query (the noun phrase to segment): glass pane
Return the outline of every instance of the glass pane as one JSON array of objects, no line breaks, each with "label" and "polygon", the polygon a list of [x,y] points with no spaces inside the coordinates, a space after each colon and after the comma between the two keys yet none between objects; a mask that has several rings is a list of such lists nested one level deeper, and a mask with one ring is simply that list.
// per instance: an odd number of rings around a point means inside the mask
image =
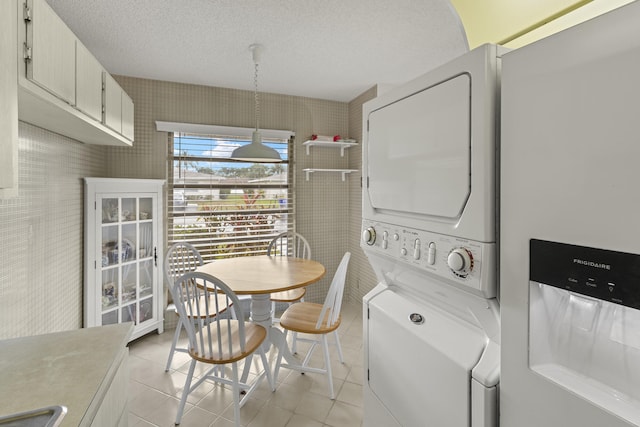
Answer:
[{"label": "glass pane", "polygon": [[118,234],[118,225],[113,225],[109,226],[104,226],[102,229],[102,259],[101,263],[103,267],[116,264],[118,263],[118,252],[117,248]]},{"label": "glass pane", "polygon": [[102,311],[118,305],[118,268],[111,268],[102,271],[102,291],[101,295],[102,301]]},{"label": "glass pane", "polygon": [[112,198],[108,199],[102,199],[102,223],[110,223],[117,222],[119,217],[118,200],[117,198]]},{"label": "glass pane", "polygon": [[153,199],[151,198],[140,198],[139,201],[140,210],[139,215],[139,219],[142,220],[148,220],[152,219],[152,208],[153,204],[152,203]]},{"label": "glass pane", "polygon": [[122,322],[135,321],[137,317],[136,314],[136,305],[135,303],[126,306],[122,308]]},{"label": "glass pane", "polygon": [[122,270],[122,304],[133,301],[137,298],[137,291],[136,287],[137,279],[137,263],[130,263],[123,265]]},{"label": "glass pane", "polygon": [[136,204],[137,198],[122,198],[122,204],[121,221],[135,221],[137,217],[137,208]]},{"label": "glass pane", "polygon": [[118,323],[118,318],[117,314],[118,314],[117,310],[110,311],[110,312],[102,314],[102,325],[105,325],[114,324]]},{"label": "glass pane", "polygon": [[151,221],[146,223],[142,223],[139,225],[140,233],[139,249],[138,254],[138,260],[146,257],[151,257],[153,254],[153,227]]},{"label": "glass pane", "polygon": [[153,298],[147,298],[149,299],[142,300],[140,303],[140,323],[153,318]]},{"label": "glass pane", "polygon": [[169,172],[168,207],[168,244],[183,240],[193,243],[206,261],[223,257],[261,255],[266,254],[268,243],[279,233],[293,228],[292,199],[293,194],[290,170],[288,163],[290,142],[285,140],[264,142],[280,152],[284,163],[238,163],[229,161],[229,155],[233,149],[248,142],[242,139],[214,136],[173,134],[172,146],[173,166]]},{"label": "glass pane", "polygon": [[140,298],[143,298],[152,294],[153,264],[153,260],[148,260],[140,263],[140,273],[139,282],[140,294]]},{"label": "glass pane", "polygon": [[127,224],[122,226],[122,245],[120,249],[120,255],[123,262],[131,261],[135,259],[135,252],[137,237],[136,233],[137,229],[135,222],[131,224]]}]

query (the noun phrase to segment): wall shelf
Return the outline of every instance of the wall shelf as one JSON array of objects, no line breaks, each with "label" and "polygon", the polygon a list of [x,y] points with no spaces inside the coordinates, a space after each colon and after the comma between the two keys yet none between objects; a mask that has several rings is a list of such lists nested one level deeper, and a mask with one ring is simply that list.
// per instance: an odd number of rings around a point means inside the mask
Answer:
[{"label": "wall shelf", "polygon": [[345,181],[345,178],[347,174],[355,172],[358,172],[358,170],[350,169],[326,169],[310,168],[306,168],[302,170],[305,172],[307,181],[309,180],[309,176],[311,173],[318,172],[337,172],[342,174],[342,181]]},{"label": "wall shelf", "polygon": [[350,147],[357,145],[355,141],[351,140],[343,141],[325,141],[313,140],[309,140],[302,143],[306,148],[306,154],[310,156],[310,152],[309,148],[312,146],[340,148],[341,156],[342,158],[344,155],[344,151]]}]

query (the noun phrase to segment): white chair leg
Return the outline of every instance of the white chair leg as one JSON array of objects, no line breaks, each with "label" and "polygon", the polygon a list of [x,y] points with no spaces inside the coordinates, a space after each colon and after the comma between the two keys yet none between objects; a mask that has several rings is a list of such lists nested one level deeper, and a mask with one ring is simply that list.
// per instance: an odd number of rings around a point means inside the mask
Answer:
[{"label": "white chair leg", "polygon": [[344,364],[343,356],[340,343],[339,337],[337,331],[337,330],[333,332],[335,337],[336,345],[338,351],[339,359],[342,364]]},{"label": "white chair leg", "polygon": [[[297,354],[297,332],[293,332],[292,335],[292,344],[291,348],[292,354]],[[287,304],[289,305],[287,306],[291,307],[293,303],[291,302]],[[302,298],[298,301],[303,302],[304,300],[304,298]]]},{"label": "white chair leg", "polygon": [[191,384],[195,367],[197,361],[194,359],[192,359],[189,369],[182,395],[177,412],[175,424],[178,425],[180,424],[187,398],[191,388]]},{"label": "white chair leg", "polygon": [[328,384],[330,396],[330,399],[333,400],[335,399],[333,384],[331,364],[328,345],[327,335],[323,333],[322,338],[322,343],[325,362],[326,373],[328,377]]},{"label": "white chair leg", "polygon": [[275,392],[275,383],[273,377],[271,373],[269,364],[264,349],[260,348],[260,350],[259,350],[264,370],[271,390]]},{"label": "white chair leg", "polygon": [[174,335],[170,351],[165,369],[165,372],[168,372],[170,369],[176,346],[180,336],[181,330],[183,326],[182,319],[181,317],[178,317],[178,321]]},{"label": "white chair leg", "polygon": [[249,374],[252,362],[253,354],[251,354],[245,358],[244,366],[243,371],[241,378],[241,383],[246,383],[248,379]]},{"label": "white chair leg", "polygon": [[240,420],[240,390],[238,380],[238,373],[237,362],[232,362],[232,370],[233,380],[232,387],[234,399],[234,419],[236,427],[241,427]]},{"label": "white chair leg", "polygon": [[274,384],[276,384],[279,371],[283,356],[283,352],[284,348],[287,344],[286,337],[287,339],[288,330],[285,329],[283,333],[282,343],[281,341],[280,346],[278,349],[278,355],[276,361],[276,365],[274,371],[273,380]]}]

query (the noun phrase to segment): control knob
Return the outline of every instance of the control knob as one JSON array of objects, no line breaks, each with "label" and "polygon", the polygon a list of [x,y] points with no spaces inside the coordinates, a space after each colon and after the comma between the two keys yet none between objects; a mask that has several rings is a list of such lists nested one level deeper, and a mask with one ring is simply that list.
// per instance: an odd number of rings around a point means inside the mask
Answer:
[{"label": "control knob", "polygon": [[365,243],[370,246],[374,244],[376,239],[376,232],[374,228],[370,226],[365,229],[362,234],[362,238]]},{"label": "control knob", "polygon": [[473,258],[471,254],[467,249],[460,247],[453,249],[449,254],[447,258],[447,263],[451,270],[457,275],[463,277],[467,275],[471,271],[473,267]]}]

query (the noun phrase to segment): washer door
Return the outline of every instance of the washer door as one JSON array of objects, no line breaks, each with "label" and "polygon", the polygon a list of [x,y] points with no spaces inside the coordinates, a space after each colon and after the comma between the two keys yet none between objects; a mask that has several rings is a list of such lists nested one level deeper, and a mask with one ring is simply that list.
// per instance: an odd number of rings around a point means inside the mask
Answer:
[{"label": "washer door", "polygon": [[482,330],[435,307],[410,299],[390,290],[386,290],[369,300],[366,339],[368,386],[372,392],[402,426],[467,427],[471,425],[471,371],[478,362],[485,348],[486,338]]}]

